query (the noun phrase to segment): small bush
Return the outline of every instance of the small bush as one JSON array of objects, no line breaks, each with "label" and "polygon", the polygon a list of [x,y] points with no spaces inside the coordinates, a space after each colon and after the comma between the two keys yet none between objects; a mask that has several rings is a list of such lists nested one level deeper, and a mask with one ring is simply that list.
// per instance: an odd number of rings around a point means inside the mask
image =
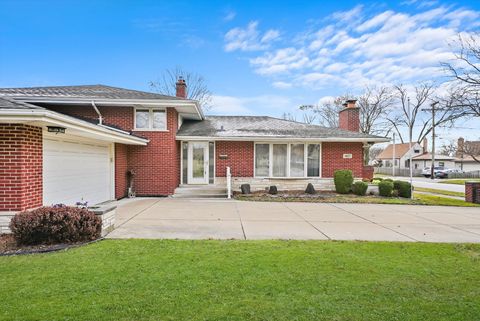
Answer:
[{"label": "small bush", "polygon": [[373,180],[377,181],[381,181],[384,179],[380,177],[374,177]]},{"label": "small bush", "polygon": [[352,186],[352,191],[355,195],[364,196],[366,195],[366,192],[368,188],[368,184],[366,182],[360,181],[356,181]]},{"label": "small bush", "polygon": [[383,180],[378,184],[379,188],[379,195],[382,196],[386,197],[390,197],[392,196],[393,186],[393,182],[387,181],[388,180]]},{"label": "small bush", "polygon": [[405,181],[400,181],[398,180],[393,182],[394,186],[394,190],[397,191],[398,195],[399,196],[405,198],[411,198],[411,185],[410,183]]},{"label": "small bush", "polygon": [[348,170],[338,170],[334,172],[334,181],[336,192],[342,194],[347,194],[350,192],[352,184],[353,184],[353,176],[352,171]]},{"label": "small bush", "polygon": [[393,184],[393,179],[387,178],[388,179],[383,179],[383,181],[392,182]]},{"label": "small bush", "polygon": [[10,224],[10,228],[17,243],[27,245],[69,243],[94,240],[100,237],[101,233],[101,219],[91,212],[85,209],[73,207],[61,206],[43,207],[30,211],[20,212],[13,217]]}]

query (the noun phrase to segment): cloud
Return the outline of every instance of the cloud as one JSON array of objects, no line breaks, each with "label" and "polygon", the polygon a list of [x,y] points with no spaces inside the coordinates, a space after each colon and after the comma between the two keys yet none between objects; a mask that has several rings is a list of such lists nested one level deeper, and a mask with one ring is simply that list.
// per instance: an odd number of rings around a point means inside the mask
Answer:
[{"label": "cloud", "polygon": [[263,33],[257,30],[258,25],[258,21],[251,21],[246,28],[242,28],[238,27],[230,30],[225,34],[225,51],[229,52],[238,50],[245,51],[251,51],[264,50],[270,47],[271,43],[279,39],[280,33],[279,31],[274,29],[270,29]]},{"label": "cloud", "polygon": [[228,22],[233,20],[236,16],[236,12],[234,11],[227,11],[224,16],[223,19],[223,21]]},{"label": "cloud", "polygon": [[[234,28],[226,36],[226,50],[256,50],[249,59],[249,63],[256,73],[270,79],[275,88],[290,88],[295,85],[313,89],[319,89],[345,87],[341,91],[359,88],[367,84],[374,85],[393,83],[402,83],[436,79],[444,75],[439,63],[452,58],[451,49],[448,44],[460,33],[469,34],[479,25],[480,12],[460,7],[432,6],[422,6],[413,13],[390,10],[376,10],[359,6],[346,11],[333,13],[319,25],[314,26],[310,24],[289,39],[282,35],[282,45],[272,42],[278,38],[279,34],[274,32],[261,34],[257,29],[258,22],[251,22],[246,29]],[[418,7],[420,2],[409,1]],[[264,38],[266,43],[261,43]]]},{"label": "cloud", "polygon": [[294,105],[289,97],[274,95],[264,95],[248,97],[222,96],[215,95],[213,97],[212,109],[207,113],[213,115],[250,115],[265,114],[265,110],[269,109],[275,112],[282,110],[290,110]]}]

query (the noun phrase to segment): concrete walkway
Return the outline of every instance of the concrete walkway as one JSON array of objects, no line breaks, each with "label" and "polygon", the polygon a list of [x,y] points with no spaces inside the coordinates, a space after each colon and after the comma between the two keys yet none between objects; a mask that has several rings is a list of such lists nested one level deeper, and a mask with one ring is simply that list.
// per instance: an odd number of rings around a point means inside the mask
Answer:
[{"label": "concrete walkway", "polygon": [[108,238],[200,239],[292,239],[307,240],[311,239],[324,240],[417,241],[432,242],[480,242],[480,208],[396,205],[297,203],[232,201],[226,200],[201,200],[160,198],[145,198],[118,202],[116,230],[109,234]]}]

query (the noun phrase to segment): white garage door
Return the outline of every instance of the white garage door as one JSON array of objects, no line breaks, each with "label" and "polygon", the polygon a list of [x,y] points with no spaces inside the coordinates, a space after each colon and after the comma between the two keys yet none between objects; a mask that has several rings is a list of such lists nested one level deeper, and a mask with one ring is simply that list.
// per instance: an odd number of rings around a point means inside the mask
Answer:
[{"label": "white garage door", "polygon": [[109,146],[92,143],[81,143],[61,140],[54,138],[45,137],[43,141],[43,205],[60,204],[73,205],[79,201],[87,202],[91,205],[111,199],[112,184],[111,179],[110,155]]}]

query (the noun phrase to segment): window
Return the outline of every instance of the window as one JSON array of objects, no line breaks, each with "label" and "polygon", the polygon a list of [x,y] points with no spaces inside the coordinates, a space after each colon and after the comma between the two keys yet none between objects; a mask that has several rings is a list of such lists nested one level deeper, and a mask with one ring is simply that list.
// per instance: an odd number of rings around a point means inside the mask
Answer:
[{"label": "window", "polygon": [[307,167],[307,176],[310,177],[319,177],[320,175],[320,144],[309,144],[308,146]]},{"label": "window", "polygon": [[320,177],[320,144],[315,144],[293,143],[289,144],[263,143],[255,143],[255,176],[258,177]]},{"label": "window", "polygon": [[420,150],[416,149],[415,148],[414,153],[418,153],[416,154],[420,153]]},{"label": "window", "polygon": [[162,109],[135,109],[135,129],[144,130],[166,130],[166,111]]},{"label": "window", "polygon": [[305,165],[304,144],[292,144],[291,146],[290,161],[290,176],[293,177],[304,177],[305,175]]},{"label": "window", "polygon": [[437,166],[441,167],[444,167],[446,165],[444,164],[446,163],[442,162],[437,163],[440,164]]},{"label": "window", "polygon": [[269,173],[269,155],[270,145],[268,144],[256,144],[255,147],[255,176],[264,177],[270,176]]},{"label": "window", "polygon": [[287,144],[273,144],[273,160],[272,158],[273,165],[272,176],[275,177],[286,177],[287,175]]}]

